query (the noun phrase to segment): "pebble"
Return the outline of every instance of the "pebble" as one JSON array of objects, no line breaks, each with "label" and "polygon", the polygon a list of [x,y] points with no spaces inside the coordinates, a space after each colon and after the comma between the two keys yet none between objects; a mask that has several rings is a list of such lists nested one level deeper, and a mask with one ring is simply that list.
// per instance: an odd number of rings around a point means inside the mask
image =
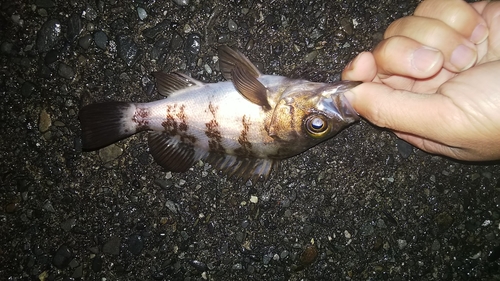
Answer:
[{"label": "pebble", "polygon": [[231,19],[229,19],[228,22],[228,29],[232,32],[237,31],[238,27],[236,23]]},{"label": "pebble", "polygon": [[168,209],[174,213],[177,213],[177,209],[174,202],[170,200],[167,200],[165,204],[165,205]]},{"label": "pebble", "polygon": [[113,236],[104,244],[102,249],[103,253],[108,254],[115,255],[115,256],[119,255],[120,251],[121,240],[120,237]]},{"label": "pebble", "polygon": [[72,259],[73,258],[73,254],[69,248],[65,245],[63,245],[59,247],[59,248],[56,252],[53,258],[52,262],[54,266],[60,269],[62,269],[66,267]]},{"label": "pebble", "polygon": [[59,59],[60,52],[56,50],[51,50],[47,52],[44,59],[44,63],[47,65],[49,65],[55,62]]},{"label": "pebble", "polygon": [[86,10],[82,13],[82,17],[90,21],[94,21],[97,17],[97,12],[91,5],[87,6]]},{"label": "pebble", "polygon": [[173,0],[173,2],[181,6],[185,6],[189,5],[189,0]]},{"label": "pebble", "polygon": [[312,50],[314,51],[309,52],[304,58],[305,61],[309,63],[313,61],[314,61],[314,60],[318,55],[319,54],[317,50]]},{"label": "pebble", "polygon": [[39,131],[42,132],[42,133],[47,131],[51,125],[52,123],[50,115],[49,115],[45,109],[42,109],[40,113],[39,122]]},{"label": "pebble", "polygon": [[146,10],[140,7],[138,7],[137,10],[138,16],[141,21],[145,19],[146,17],[147,19],[147,14]]},{"label": "pebble", "polygon": [[68,21],[68,25],[66,31],[66,37],[68,41],[73,42],[80,34],[82,30],[82,27],[81,18],[78,14],[74,13],[69,19]]},{"label": "pebble", "polygon": [[100,272],[102,269],[102,263],[103,265],[102,257],[98,255],[92,259],[91,269],[95,272]]},{"label": "pebble", "polygon": [[172,36],[172,37],[171,41],[170,46],[172,50],[178,50],[182,48],[183,44],[183,39],[180,34],[179,35],[176,31]]},{"label": "pebble", "polygon": [[75,74],[74,70],[68,65],[64,63],[60,63],[58,67],[58,75],[66,79],[71,80],[74,78]]},{"label": "pebble", "polygon": [[99,150],[99,156],[101,160],[101,161],[105,163],[110,162],[122,155],[123,151],[124,150],[114,144],[113,144]]},{"label": "pebble", "polygon": [[192,55],[196,55],[200,52],[201,46],[201,35],[197,33],[190,33],[187,37],[186,42],[185,51],[190,54]]},{"label": "pebble", "polygon": [[106,49],[108,41],[108,37],[107,36],[103,31],[98,31],[94,33],[94,41],[97,47],[104,50]]},{"label": "pebble", "polygon": [[27,81],[22,85],[21,90],[21,95],[26,98],[30,96],[32,96],[31,95],[35,89],[35,85],[32,83],[28,81]]},{"label": "pebble", "polygon": [[135,63],[138,59],[141,52],[138,48],[137,44],[129,37],[127,36],[121,35],[117,37],[117,42],[118,54],[119,56],[129,67],[135,64]]},{"label": "pebble", "polygon": [[75,225],[76,223],[76,219],[74,218],[70,218],[61,223],[60,226],[65,232],[69,232]]},{"label": "pebble", "polygon": [[40,30],[38,31],[36,43],[37,49],[41,52],[46,52],[50,50],[56,46],[59,42],[61,38],[61,24],[57,19],[53,19],[45,22],[42,26]]},{"label": "pebble", "polygon": [[396,140],[396,145],[399,152],[401,156],[405,159],[409,157],[413,152],[413,146],[403,140],[399,139]]},{"label": "pebble", "polygon": [[79,39],[78,42],[79,46],[86,50],[87,49],[89,48],[92,41],[92,36],[88,34]]},{"label": "pebble", "polygon": [[144,246],[144,242],[142,236],[137,234],[134,234],[130,236],[128,240],[128,249],[132,254],[137,256],[138,255],[142,252]]},{"label": "pebble", "polygon": [[196,260],[190,260],[189,263],[192,266],[198,271],[200,272],[204,272],[208,269],[206,264],[203,262]]},{"label": "pebble", "polygon": [[35,3],[36,6],[42,8],[52,8],[56,6],[56,4],[51,0],[36,0]]},{"label": "pebble", "polygon": [[167,20],[163,20],[163,21],[159,23],[155,26],[144,30],[142,34],[143,34],[143,36],[151,40],[155,38],[159,35],[163,34],[165,31],[165,30],[169,29],[170,25],[171,25],[171,21]]},{"label": "pebble", "polygon": [[319,253],[317,247],[314,245],[310,245],[305,248],[300,257],[299,260],[300,265],[305,266],[307,266],[313,263],[316,259]]}]

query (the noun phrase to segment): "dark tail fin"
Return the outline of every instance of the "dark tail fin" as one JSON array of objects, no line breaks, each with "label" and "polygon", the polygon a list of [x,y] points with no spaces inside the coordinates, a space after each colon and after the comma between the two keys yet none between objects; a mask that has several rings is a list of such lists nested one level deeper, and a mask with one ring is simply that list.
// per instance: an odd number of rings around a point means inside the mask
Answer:
[{"label": "dark tail fin", "polygon": [[88,105],[82,108],[79,113],[79,118],[82,130],[82,142],[83,150],[95,150],[111,144],[134,134],[137,132],[137,124],[132,120],[135,113],[135,105],[131,103],[121,102],[107,102]]}]

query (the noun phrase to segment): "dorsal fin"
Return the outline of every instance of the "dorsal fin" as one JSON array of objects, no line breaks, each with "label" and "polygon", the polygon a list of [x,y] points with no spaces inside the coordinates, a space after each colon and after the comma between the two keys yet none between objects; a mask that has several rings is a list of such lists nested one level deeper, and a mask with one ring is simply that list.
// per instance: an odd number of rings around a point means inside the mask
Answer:
[{"label": "dorsal fin", "polygon": [[203,82],[197,80],[184,74],[177,72],[168,73],[162,72],[157,72],[153,74],[157,81],[156,82],[157,88],[160,94],[164,96],[170,96],[183,89],[190,87],[202,86]]},{"label": "dorsal fin", "polygon": [[223,75],[226,80],[232,80],[235,87],[243,96],[253,103],[260,105],[267,109],[271,108],[267,99],[267,89],[261,82],[257,80],[261,75],[258,69],[241,53],[226,46],[219,46],[219,66]]}]

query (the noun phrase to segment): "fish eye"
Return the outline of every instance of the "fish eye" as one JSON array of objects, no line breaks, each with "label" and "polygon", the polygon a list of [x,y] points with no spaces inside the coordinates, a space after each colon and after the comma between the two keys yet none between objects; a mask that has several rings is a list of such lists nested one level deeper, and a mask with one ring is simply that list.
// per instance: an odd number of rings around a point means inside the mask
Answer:
[{"label": "fish eye", "polygon": [[311,115],[306,118],[305,122],[305,126],[306,130],[310,136],[315,137],[321,137],[329,131],[329,128],[328,123],[325,117],[321,115]]}]

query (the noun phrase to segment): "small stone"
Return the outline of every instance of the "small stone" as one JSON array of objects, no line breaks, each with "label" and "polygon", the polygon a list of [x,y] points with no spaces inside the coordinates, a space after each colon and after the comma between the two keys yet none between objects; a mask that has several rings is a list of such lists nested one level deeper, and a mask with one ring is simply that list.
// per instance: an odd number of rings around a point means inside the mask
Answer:
[{"label": "small stone", "polygon": [[107,36],[103,31],[98,31],[94,33],[94,41],[97,47],[104,50],[106,49],[108,41],[108,37]]},{"label": "small stone", "polygon": [[251,195],[250,200],[250,202],[255,204],[258,203],[258,197],[254,195]]},{"label": "small stone", "polygon": [[167,200],[165,204],[165,205],[168,209],[174,213],[177,213],[177,209],[174,202],[170,200]]},{"label": "small stone", "polygon": [[232,32],[236,31],[238,28],[237,24],[231,19],[229,19],[228,22],[228,29]]},{"label": "small stone", "polygon": [[115,255],[115,256],[119,255],[120,251],[121,240],[119,237],[113,236],[104,244],[102,249],[103,253],[108,254]]},{"label": "small stone", "polygon": [[36,6],[42,8],[52,8],[56,6],[56,5],[53,1],[49,0],[36,0],[35,3]]},{"label": "small stone", "polygon": [[92,36],[88,34],[79,39],[78,42],[79,46],[86,50],[87,49],[89,48],[92,41]]},{"label": "small stone", "polygon": [[58,268],[61,269],[65,268],[73,258],[73,254],[69,248],[65,245],[61,245],[55,254],[52,261],[53,265]]},{"label": "small stone", "polygon": [[32,83],[28,81],[27,81],[22,85],[21,90],[21,94],[23,97],[27,97],[31,96],[31,95],[35,89],[35,85]]},{"label": "small stone", "polygon": [[319,54],[317,50],[312,50],[314,51],[309,52],[304,58],[305,61],[309,63],[313,61],[314,61],[314,60],[318,55]]},{"label": "small stone", "polygon": [[66,37],[68,41],[73,42],[80,34],[82,30],[82,28],[81,17],[77,14],[75,13],[69,18],[68,25],[66,32]]},{"label": "small stone", "polygon": [[236,263],[238,264],[234,264],[232,267],[233,270],[242,270],[243,268],[242,264],[240,263]]},{"label": "small stone", "polygon": [[102,162],[108,163],[118,158],[123,153],[123,149],[114,144],[113,144],[99,150],[99,156]]},{"label": "small stone", "polygon": [[186,52],[192,55],[196,55],[200,52],[201,46],[201,35],[197,33],[190,33],[187,38],[186,41],[186,46],[185,48]]},{"label": "small stone", "polygon": [[102,258],[101,256],[97,256],[92,259],[91,269],[95,272],[98,272],[102,270],[102,262],[103,264]]},{"label": "small stone", "polygon": [[58,69],[58,75],[66,79],[71,80],[74,78],[75,74],[74,70],[68,65],[64,63],[60,63]]},{"label": "small stone", "polygon": [[399,152],[401,156],[405,159],[409,157],[413,152],[413,146],[403,140],[399,139],[396,140],[396,145]]},{"label": "small stone", "polygon": [[141,53],[141,52],[138,48],[137,44],[132,40],[132,38],[122,35],[117,37],[117,49],[119,57],[126,63],[129,67],[135,64],[135,63],[138,59]]},{"label": "small stone", "polygon": [[449,227],[450,228],[453,223],[453,218],[450,214],[446,212],[441,212],[443,213],[440,213],[436,216],[435,221],[437,225],[439,230],[442,232],[446,231]]},{"label": "small stone", "polygon": [[60,224],[61,228],[66,232],[68,232],[74,227],[76,223],[76,219],[72,218],[69,219],[65,221]]},{"label": "small stone", "polygon": [[299,259],[299,264],[303,266],[307,266],[313,263],[316,259],[319,253],[317,247],[314,245],[310,245],[306,247],[302,253]]},{"label": "small stone", "polygon": [[404,249],[407,245],[407,241],[403,239],[398,239],[397,241],[399,249]]},{"label": "small stone", "polygon": [[138,255],[141,253],[144,246],[144,242],[142,236],[141,236],[137,234],[134,234],[130,236],[128,240],[128,249],[132,254],[137,256]]},{"label": "small stone", "polygon": [[41,52],[46,52],[50,50],[55,47],[58,43],[60,39],[61,35],[61,23],[57,20],[53,19],[45,22],[42,26],[40,30],[38,31],[36,43],[37,49]]},{"label": "small stone", "polygon": [[145,19],[147,16],[147,12],[145,11],[146,10],[140,7],[138,7],[137,10],[138,16],[141,21]]},{"label": "small stone", "polygon": [[189,0],[173,0],[173,2],[181,6],[185,6],[189,5]]},{"label": "small stone", "polygon": [[45,132],[50,128],[51,124],[51,118],[50,116],[45,109],[42,109],[40,113],[39,120],[39,131],[43,133],[44,132]]}]

